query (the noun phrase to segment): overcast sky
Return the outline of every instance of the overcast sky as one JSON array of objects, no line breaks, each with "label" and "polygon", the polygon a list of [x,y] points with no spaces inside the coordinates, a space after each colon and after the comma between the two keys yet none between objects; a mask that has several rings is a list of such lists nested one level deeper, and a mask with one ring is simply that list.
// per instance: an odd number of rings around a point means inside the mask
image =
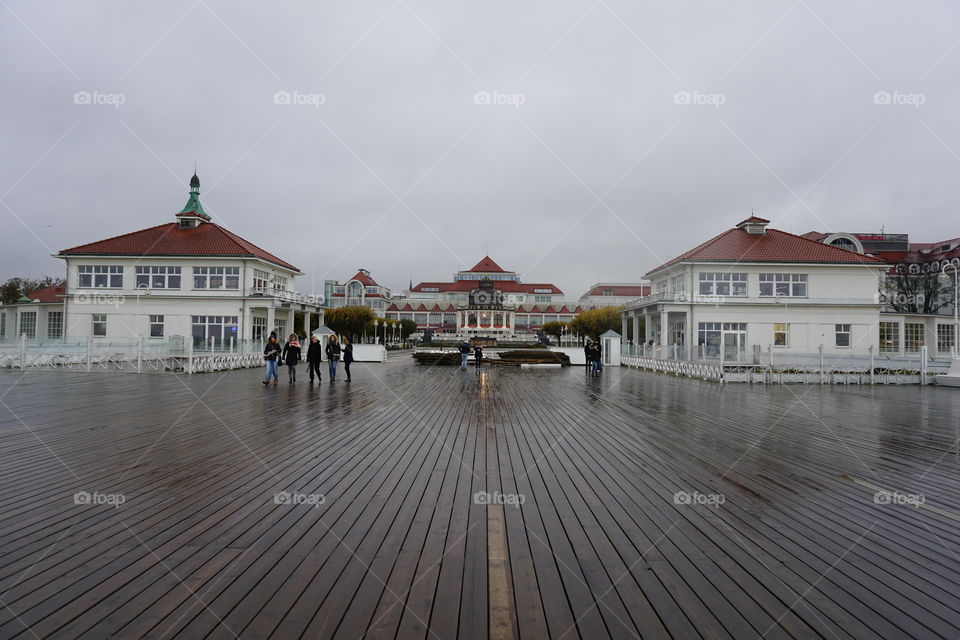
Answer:
[{"label": "overcast sky", "polygon": [[302,268],[299,289],[308,292],[325,278],[346,279],[365,266],[380,283],[400,291],[410,280],[443,280],[487,254],[529,282],[553,282],[574,299],[595,281],[629,281],[755,212],[785,231],[906,231],[917,242],[960,236],[957,213],[960,162],[960,3],[791,0],[639,2],[624,0],[474,3],[412,0],[351,3],[175,1],[151,3],[73,1],[55,4],[2,0],[0,7],[3,154],[0,158],[0,211],[4,224],[0,277],[63,274],[63,264],[49,255],[61,249],[172,220],[187,198],[187,183],[198,161],[202,202],[215,221]]}]

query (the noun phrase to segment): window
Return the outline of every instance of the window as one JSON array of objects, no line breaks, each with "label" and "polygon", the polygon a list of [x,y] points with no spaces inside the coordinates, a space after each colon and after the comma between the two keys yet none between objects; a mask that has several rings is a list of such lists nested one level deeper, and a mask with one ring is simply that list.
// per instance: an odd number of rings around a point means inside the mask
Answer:
[{"label": "window", "polygon": [[602,295],[605,296],[613,296],[615,292],[611,289],[605,289],[603,290],[602,291]]},{"label": "window", "polygon": [[194,289],[239,289],[239,267],[193,267],[194,281]]},{"label": "window", "polygon": [[285,330],[286,323],[286,319],[275,319],[275,325],[277,333],[278,339],[282,338],[285,340],[287,336],[286,329]]},{"label": "window", "polygon": [[553,293],[553,290],[548,288],[535,288],[534,291],[535,294],[539,293],[540,294],[549,294]]},{"label": "window", "polygon": [[[192,334],[195,346],[203,345],[207,347],[210,343],[210,338],[214,339],[215,346],[224,347],[231,338],[237,339],[237,332],[238,316],[192,316]],[[277,336],[283,336],[282,331]]]},{"label": "window", "polygon": [[548,303],[552,301],[552,296],[546,295],[534,295],[534,302],[543,303]]},{"label": "window", "polygon": [[835,324],[835,347],[851,347],[851,324]]},{"label": "window", "polygon": [[254,341],[264,341],[267,336],[267,318],[263,317],[252,317],[252,333]]},{"label": "window", "polygon": [[[682,275],[676,275],[671,280],[671,290],[675,293],[685,293],[685,277]],[[746,275],[744,274],[737,274],[740,275]]]},{"label": "window", "polygon": [[177,266],[136,266],[136,285],[138,288],[171,289],[180,289],[181,284],[181,267]]},{"label": "window", "polygon": [[274,276],[274,287],[279,290],[286,291],[288,286],[288,278],[281,276]]},{"label": "window", "polygon": [[790,325],[786,323],[774,323],[773,340],[773,346],[782,346],[784,347],[789,346],[789,331]]},{"label": "window", "polygon": [[58,339],[63,337],[63,311],[49,311],[47,318],[47,337],[50,339]]},{"label": "window", "polygon": [[700,322],[698,326],[698,345],[702,346],[704,357],[719,357],[722,343],[724,349],[724,358],[729,359],[742,358],[745,352],[747,323]]},{"label": "window", "polygon": [[422,286],[421,291],[426,292],[439,292],[439,288],[437,287],[423,287]]},{"label": "window", "polygon": [[923,323],[908,323],[905,323],[905,351],[909,353],[918,353],[925,343],[925,328]]},{"label": "window", "polygon": [[759,276],[760,284],[760,296],[767,297],[780,296],[793,297],[807,297],[807,274],[765,274],[761,273]]},{"label": "window", "polygon": [[253,269],[253,288],[258,289],[264,289],[268,287],[269,283],[269,273],[260,269]]},{"label": "window", "polygon": [[937,327],[937,348],[939,352],[951,352],[956,345],[956,341],[954,333],[954,325],[950,324],[939,324]]},{"label": "window", "polygon": [[123,288],[123,266],[93,265],[81,265],[78,267],[79,281],[79,287],[84,288]]},{"label": "window", "polygon": [[106,336],[107,323],[106,318],[106,314],[92,314],[92,332],[94,336]]},{"label": "window", "polygon": [[17,333],[18,338],[25,334],[28,339],[36,339],[36,333],[37,311],[30,311],[28,312],[22,312],[18,317],[19,325]]},{"label": "window", "polygon": [[747,273],[719,273],[703,272],[699,274],[699,295],[706,295],[729,296],[747,296]]},{"label": "window", "polygon": [[881,352],[899,352],[900,348],[899,327],[900,322],[879,322],[879,329],[880,343],[879,347]]},{"label": "window", "polygon": [[0,337],[6,337],[6,313],[4,309],[0,309]]},{"label": "window", "polygon": [[150,337],[164,337],[164,315],[149,315],[150,331]]}]

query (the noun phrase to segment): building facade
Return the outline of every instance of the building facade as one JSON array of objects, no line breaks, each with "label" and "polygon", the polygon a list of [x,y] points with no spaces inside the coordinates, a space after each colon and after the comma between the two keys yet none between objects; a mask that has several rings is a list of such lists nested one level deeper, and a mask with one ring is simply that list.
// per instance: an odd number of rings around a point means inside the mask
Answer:
[{"label": "building facade", "polygon": [[378,284],[372,277],[368,270],[361,268],[354,276],[342,284],[334,280],[328,280],[324,282],[325,301],[327,308],[335,308],[347,306],[366,306],[372,309],[378,316],[383,317],[386,310],[391,305],[391,293],[389,289]]},{"label": "building facade", "polygon": [[294,279],[302,274],[298,268],[233,233],[211,220],[200,204],[199,178],[192,176],[188,202],[172,221],[126,234],[69,248],[55,255],[66,263],[66,284],[61,295],[63,337],[118,340],[139,338],[192,340],[193,344],[225,349],[241,340],[262,341],[274,331],[281,337],[293,331],[295,322],[305,328],[323,324],[321,300],[295,292]]},{"label": "building facade", "polygon": [[641,320],[645,323],[644,342],[690,357],[724,357],[727,361],[749,360],[753,350],[816,353],[822,344],[825,353],[862,355],[880,344],[880,306],[877,295],[879,281],[889,267],[882,259],[768,228],[769,220],[752,217],[648,273],[653,293],[630,304],[622,313],[624,334],[631,321],[635,335],[640,335]]},{"label": "building facade", "polygon": [[651,291],[649,281],[631,283],[609,283],[599,282],[592,285],[590,289],[579,298],[579,304],[588,307],[619,307],[630,303],[639,298],[649,295]]},{"label": "building facade", "polygon": [[14,340],[24,335],[30,340],[61,340],[65,334],[63,298],[66,292],[65,286],[53,285],[27,294],[14,303],[0,305],[0,341]]},{"label": "building facade", "polygon": [[[504,270],[487,255],[471,268],[457,272],[451,281],[421,282],[395,297],[386,311],[386,318],[398,320],[405,319],[415,321],[420,331],[430,330],[435,334],[478,335],[525,338],[536,335],[544,323],[553,321],[568,322],[583,311],[595,307],[565,302],[563,291],[552,284],[522,282],[518,273]],[[476,303],[486,296],[494,296],[499,309],[483,308]]]}]

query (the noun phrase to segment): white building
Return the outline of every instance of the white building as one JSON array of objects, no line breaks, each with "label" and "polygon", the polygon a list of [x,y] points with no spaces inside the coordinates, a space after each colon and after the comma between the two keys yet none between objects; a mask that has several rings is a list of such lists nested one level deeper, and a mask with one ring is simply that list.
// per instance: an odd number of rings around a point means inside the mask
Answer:
[{"label": "white building", "polygon": [[333,280],[325,280],[325,301],[328,308],[336,308],[346,306],[366,306],[372,309],[378,317],[384,317],[384,313],[391,303],[391,293],[389,289],[378,284],[373,278],[368,270],[361,268],[357,273],[343,284]]},{"label": "white building", "polygon": [[12,341],[25,334],[29,340],[58,340],[64,337],[63,297],[66,289],[59,285],[53,285],[27,294],[15,303],[0,305],[0,341]]},{"label": "white building", "polygon": [[598,282],[592,285],[590,289],[579,298],[579,304],[586,308],[595,307],[619,307],[630,303],[639,298],[649,295],[651,291],[650,284],[647,280],[642,282],[628,283]]},{"label": "white building", "polygon": [[730,229],[645,274],[652,284],[652,294],[629,305],[623,312],[623,334],[632,321],[634,334],[638,336],[641,319],[645,321],[645,342],[661,348],[661,353],[670,353],[672,345],[677,345],[680,357],[719,357],[722,348],[726,360],[746,360],[754,350],[816,354],[821,344],[825,353],[862,355],[880,344],[878,282],[888,267],[884,260],[766,227],[770,221],[752,216]]},{"label": "white building", "polygon": [[211,221],[199,202],[199,180],[195,174],[191,179],[189,200],[173,221],[126,234],[65,249],[54,256],[65,260],[67,275],[61,306],[64,338],[127,339],[143,336],[154,339],[192,338],[194,343],[226,348],[240,340],[262,341],[274,330],[281,338],[293,331],[295,323],[306,330],[323,324],[321,300],[295,292],[294,279],[302,274],[298,268]]}]

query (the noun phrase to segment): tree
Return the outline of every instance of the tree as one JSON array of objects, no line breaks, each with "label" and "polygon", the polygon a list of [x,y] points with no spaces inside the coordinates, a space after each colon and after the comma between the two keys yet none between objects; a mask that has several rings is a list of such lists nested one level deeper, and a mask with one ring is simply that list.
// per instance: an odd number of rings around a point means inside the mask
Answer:
[{"label": "tree", "polygon": [[594,340],[598,340],[600,335],[611,329],[619,332],[622,326],[620,308],[610,307],[603,307],[582,312],[569,323],[568,330],[583,336],[587,336]]},{"label": "tree", "polygon": [[560,342],[563,331],[567,326],[567,323],[556,321],[550,321],[543,324],[541,328],[544,334],[551,336],[556,338],[558,343]]},{"label": "tree", "polygon": [[400,330],[401,336],[404,340],[411,334],[417,331],[417,327],[416,323],[412,320],[407,319],[403,319],[399,321],[400,325]]},{"label": "tree", "polygon": [[891,275],[884,279],[880,288],[880,302],[887,305],[892,311],[903,313],[912,313],[935,314],[952,300],[953,279],[949,278],[947,282],[940,282],[938,271],[925,273]]},{"label": "tree", "polygon": [[64,284],[63,278],[51,276],[47,276],[37,279],[33,279],[16,277],[10,278],[0,286],[0,302],[7,304],[15,303],[20,298],[30,293],[53,285],[60,286]]},{"label": "tree", "polygon": [[326,326],[338,334],[345,335],[353,342],[356,336],[362,334],[375,317],[374,312],[367,306],[346,306],[328,310],[324,313]]}]

